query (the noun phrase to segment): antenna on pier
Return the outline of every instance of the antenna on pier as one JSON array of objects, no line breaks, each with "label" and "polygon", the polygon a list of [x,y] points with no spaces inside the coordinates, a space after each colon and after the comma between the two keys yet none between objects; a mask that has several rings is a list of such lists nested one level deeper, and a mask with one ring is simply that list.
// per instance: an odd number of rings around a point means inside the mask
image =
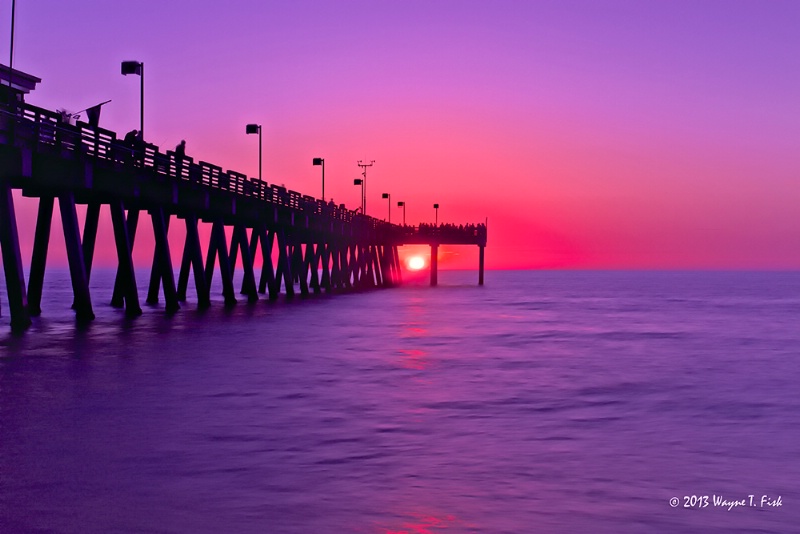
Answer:
[{"label": "antenna on pier", "polygon": [[368,163],[363,163],[364,160],[358,160],[358,166],[363,168],[362,177],[363,175],[362,194],[362,214],[366,215],[366,190],[367,168],[373,166],[376,160],[372,160]]}]

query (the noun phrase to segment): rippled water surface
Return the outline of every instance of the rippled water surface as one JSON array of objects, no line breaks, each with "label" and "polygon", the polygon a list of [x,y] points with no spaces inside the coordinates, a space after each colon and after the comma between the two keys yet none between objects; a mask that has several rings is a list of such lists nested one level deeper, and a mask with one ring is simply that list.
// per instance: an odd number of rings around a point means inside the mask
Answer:
[{"label": "rippled water surface", "polygon": [[[93,297],[98,319],[85,328],[73,323],[66,272],[48,273],[43,314],[21,338],[9,335],[6,299],[0,330],[0,532],[80,533],[105,532],[287,533],[788,532],[800,525],[800,273],[504,272],[488,272],[485,287],[475,286],[475,273],[443,272],[438,289],[412,283],[390,290],[223,308],[220,301],[201,314],[191,302],[171,318],[152,307],[132,322],[107,305],[113,273],[99,271],[93,274]],[[691,494],[710,498],[707,508],[683,508]],[[714,505],[713,496],[749,502],[731,509]],[[775,502],[781,506],[760,506],[762,495]]]}]

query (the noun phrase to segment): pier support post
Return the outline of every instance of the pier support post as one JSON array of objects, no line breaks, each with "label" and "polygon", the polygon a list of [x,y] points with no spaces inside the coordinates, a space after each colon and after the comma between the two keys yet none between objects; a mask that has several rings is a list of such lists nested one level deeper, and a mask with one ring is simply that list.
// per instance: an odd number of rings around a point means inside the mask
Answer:
[{"label": "pier support post", "polygon": [[54,201],[54,197],[40,197],[38,211],[28,285],[28,308],[31,316],[39,316],[41,312],[41,302],[44,276],[51,229]]},{"label": "pier support post", "polygon": [[397,246],[393,245],[392,247],[393,251],[393,258],[395,265],[395,271],[397,278],[396,283],[402,283],[402,279],[401,268],[399,257],[399,252]]},{"label": "pier support post", "polygon": [[168,231],[170,219],[170,215],[164,213],[161,207],[150,210],[155,240],[155,248],[147,302],[151,304],[158,302],[159,284],[163,288],[166,312],[172,313],[180,309],[178,301],[168,239]]},{"label": "pier support post", "polygon": [[[374,276],[374,280],[373,287],[381,287],[384,283],[384,274],[381,269],[381,263],[379,247],[378,245],[372,245],[369,247],[370,253],[370,259]],[[371,277],[371,283],[373,278]]]},{"label": "pier support post", "polygon": [[[309,242],[302,244],[299,241],[297,245],[298,253],[299,275],[298,280],[301,290],[301,294],[308,295],[311,287],[310,280],[311,261],[312,261],[314,250],[313,242],[309,238]],[[302,290],[304,286],[306,290]]]},{"label": "pier support post", "polygon": [[373,249],[372,245],[366,245],[363,249],[366,253],[365,257],[366,261],[367,287],[375,287],[376,283],[376,278],[380,277],[373,269],[374,262],[374,258]]},{"label": "pier support post", "polygon": [[299,284],[301,295],[306,297],[309,293],[309,284],[308,282],[311,259],[314,254],[314,249],[313,244],[309,239],[309,242],[305,244],[305,253],[303,252],[301,240],[297,239],[295,246],[295,266],[297,270],[295,271]]},{"label": "pier support post", "polygon": [[281,278],[283,278],[285,291],[287,297],[294,297],[293,279],[291,265],[291,247],[289,243],[285,232],[282,228],[277,231],[277,242],[279,250],[278,261],[275,278],[275,282],[270,291],[270,299],[273,300],[277,299],[280,288]]},{"label": "pier support post", "polygon": [[272,250],[275,232],[267,230],[263,223],[253,229],[253,236],[251,239],[251,254],[255,255],[255,246],[259,240],[261,244],[262,262],[262,268],[259,283],[259,291],[262,295],[267,292],[269,288],[273,287],[275,280],[275,273],[272,258]]},{"label": "pier support post", "polygon": [[479,247],[479,285],[484,285],[484,256],[485,246],[481,245]]},{"label": "pier support post", "polygon": [[363,245],[359,245],[358,248],[359,270],[359,283],[362,287],[370,285],[370,281],[367,277],[369,273],[371,276],[371,269],[368,270],[369,265],[368,247]]},{"label": "pier support post", "polygon": [[365,273],[363,269],[364,256],[363,249],[359,244],[353,244],[351,248],[350,260],[353,271],[353,288],[359,289],[366,280]]},{"label": "pier support post", "polygon": [[344,286],[348,289],[357,285],[358,281],[356,266],[355,252],[356,248],[355,244],[345,245],[342,249],[342,265]]},{"label": "pier support post", "polygon": [[305,289],[303,291],[303,286],[306,282],[306,278],[301,284],[300,276],[303,265],[303,255],[302,244],[298,237],[293,236],[290,247],[291,269],[293,277],[294,283],[298,283],[300,287],[302,295],[306,295],[309,292],[306,284]]},{"label": "pier support post", "polygon": [[[192,259],[190,249],[191,245],[188,227],[189,227],[189,220],[188,217],[185,221],[187,229],[184,242],[184,246],[176,290],[178,302],[185,302],[187,293],[189,274],[192,267]],[[198,298],[200,293],[200,287],[204,287],[205,283],[203,286],[198,286]]]},{"label": "pier support post", "polygon": [[341,268],[340,277],[341,287],[344,289],[350,288],[351,286],[350,280],[351,270],[350,264],[348,260],[348,254],[349,246],[345,243],[343,243],[339,251],[340,259],[340,270]]},{"label": "pier support post", "polygon": [[341,274],[342,270],[340,266],[341,255],[338,243],[334,242],[329,242],[327,248],[331,257],[331,290],[337,290],[342,288]]},{"label": "pier support post", "polygon": [[235,292],[233,287],[232,274],[229,259],[228,249],[225,236],[224,223],[220,220],[212,222],[212,229],[205,270],[205,280],[209,293],[213,277],[215,259],[218,255],[220,266],[220,274],[222,279],[223,293],[226,307],[236,304]]},{"label": "pier support post", "polygon": [[[126,290],[125,282],[120,265],[118,265],[116,274],[114,287],[111,302],[111,307],[122,308],[124,304],[124,297]],[[127,237],[129,249],[132,254],[138,224],[139,214],[139,209],[129,209],[125,223]]]},{"label": "pier support post", "polygon": [[[99,221],[100,203],[96,202],[90,202],[87,206],[86,216],[84,226],[84,230],[82,236],[82,245],[85,267],[87,284],[90,280]],[[75,310],[75,302],[73,301],[71,308]]]},{"label": "pier support post", "polygon": [[368,246],[359,245],[359,255],[360,277],[359,276],[360,285],[364,287],[369,287],[375,279],[372,277],[371,260]]},{"label": "pier support post", "polygon": [[86,268],[75,204],[74,194],[70,192],[59,195],[59,204],[68,260],[74,296],[74,305],[77,317],[81,320],[91,320],[95,318],[92,307],[86,272]]},{"label": "pier support post", "polygon": [[380,245],[375,245],[374,248],[376,256],[377,271],[380,273],[380,279],[379,286],[382,287],[390,285],[391,274],[386,267],[386,250],[384,246]]},{"label": "pier support post", "polygon": [[2,256],[9,302],[11,325],[12,331],[19,332],[27,328],[31,322],[28,310],[28,305],[18,235],[12,192],[10,187],[3,179],[0,183],[0,248],[2,248]]},{"label": "pier support post", "polygon": [[194,273],[195,285],[198,301],[198,307],[204,308],[210,305],[210,298],[209,287],[205,279],[205,272],[202,259],[202,253],[197,225],[198,223],[196,216],[188,216],[185,218],[186,234],[182,262],[178,280],[177,297],[178,301],[185,301],[190,271]]},{"label": "pier support post", "polygon": [[322,265],[321,288],[328,292],[330,292],[332,286],[331,281],[330,265],[331,261],[330,245],[326,240],[324,236],[322,236],[318,245],[318,249],[317,249]]},{"label": "pier support post", "polygon": [[310,262],[310,280],[309,284],[314,293],[317,294],[321,292],[319,269],[320,261],[322,257],[322,252],[325,245],[321,242],[315,242],[311,239],[309,245],[311,247]]},{"label": "pier support post", "polygon": [[110,202],[110,208],[116,244],[118,263],[118,279],[120,283],[121,294],[125,302],[125,309],[127,317],[133,317],[143,314],[139,302],[132,257],[132,249],[123,205],[121,201]]},{"label": "pier support post", "polygon": [[379,258],[380,268],[382,275],[382,286],[389,287],[393,285],[393,274],[389,265],[391,250],[387,245],[383,245],[376,247],[379,252]]},{"label": "pier support post", "polygon": [[[230,252],[230,261],[232,273],[234,271],[239,249],[242,254],[243,278],[240,294],[247,295],[249,302],[254,302],[258,300],[257,289],[255,282],[253,263],[252,246],[247,237],[247,231],[244,224],[240,223],[235,225],[232,232]],[[253,237],[257,239],[256,229],[253,229]]]},{"label": "pier support post", "polygon": [[84,230],[82,237],[82,245],[84,257],[87,280],[90,280],[99,222],[99,216],[101,204],[98,202],[90,202],[87,206]]},{"label": "pier support post", "polygon": [[354,246],[350,244],[344,244],[340,253],[341,255],[342,281],[346,289],[352,287],[351,280],[355,280],[353,275],[354,271]]},{"label": "pier support post", "polygon": [[[223,221],[217,221],[212,228],[212,237],[216,232],[216,238],[220,267],[220,274],[222,278],[223,292],[224,301],[226,306],[230,306],[236,304],[235,290],[233,284],[233,270],[230,264]],[[207,276],[207,284],[211,284],[212,276]]]},{"label": "pier support post", "polygon": [[431,247],[430,270],[430,286],[438,286],[438,244],[432,244]]},{"label": "pier support post", "polygon": [[396,275],[394,271],[393,246],[389,245],[384,245],[382,248],[382,269],[385,274],[384,279],[384,285],[389,286],[395,285]]},{"label": "pier support post", "polygon": [[[147,295],[146,300],[147,304],[153,305],[158,303],[159,287],[161,284],[161,278],[160,264],[161,266],[160,249],[156,243],[153,255]],[[149,215],[150,214],[154,233],[154,237],[157,242],[159,231],[156,225],[156,220],[158,208],[148,210]],[[168,213],[163,221],[167,231],[170,223],[170,217]]]}]

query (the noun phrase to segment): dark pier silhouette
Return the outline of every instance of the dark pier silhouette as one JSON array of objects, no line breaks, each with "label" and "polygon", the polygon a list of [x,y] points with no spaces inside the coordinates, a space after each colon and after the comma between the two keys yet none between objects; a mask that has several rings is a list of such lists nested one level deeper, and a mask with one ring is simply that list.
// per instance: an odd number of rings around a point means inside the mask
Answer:
[{"label": "dark pier silhouette", "polygon": [[[77,120],[74,125],[61,114],[24,103],[24,96],[40,81],[35,77],[0,66],[5,78],[0,108],[0,241],[13,331],[24,330],[41,311],[42,290],[56,198],[62,223],[77,319],[86,320],[95,318],[89,286],[101,207],[109,206],[117,255],[117,274],[110,303],[132,317],[142,314],[132,256],[140,216],[151,217],[155,243],[146,301],[154,305],[163,293],[166,312],[175,312],[186,299],[191,277],[199,307],[209,306],[212,277],[218,265],[226,306],[237,303],[233,272],[238,260],[244,272],[240,291],[251,303],[264,294],[274,301],[282,291],[289,297],[314,293],[390,287],[402,281],[398,246],[421,243],[431,246],[431,284],[436,286],[438,245],[463,244],[480,246],[479,284],[483,284],[486,225],[436,225],[415,227],[395,225],[232,171],[170,151],[161,152],[158,147],[139,139],[118,139],[115,133]],[[29,276],[25,282],[12,189],[39,201]],[[178,219],[187,232],[176,282],[168,236],[169,226]],[[211,223],[211,233],[204,262],[198,223]],[[76,206],[87,205],[82,230]],[[254,259],[260,253],[263,265],[257,277]]]}]

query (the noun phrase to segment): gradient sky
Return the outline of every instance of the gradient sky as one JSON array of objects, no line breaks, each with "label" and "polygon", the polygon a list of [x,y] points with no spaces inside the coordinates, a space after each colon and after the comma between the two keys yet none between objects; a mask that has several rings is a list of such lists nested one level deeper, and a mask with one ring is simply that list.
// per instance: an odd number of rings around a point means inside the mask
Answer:
[{"label": "gradient sky", "polygon": [[[368,177],[368,214],[386,218],[384,193],[406,202],[408,223],[433,222],[433,202],[440,202],[439,221],[462,223],[489,220],[488,268],[800,268],[800,3],[792,1],[428,1],[309,2],[164,0],[18,0],[14,66],[44,79],[27,101],[43,107],[78,110],[108,99],[100,124],[121,134],[139,125],[139,78],[119,75],[120,60],[140,60],[146,64],[146,138],[167,150],[186,138],[188,155],[257,177],[257,139],[244,133],[244,124],[257,121],[264,126],[264,180],[319,197],[320,169],[311,165],[312,157],[326,158],[326,194],[354,209],[359,203],[357,159],[376,159]],[[476,267],[476,247],[448,248],[441,267]],[[32,242],[34,202],[19,200],[22,239]],[[3,1],[1,62],[8,63],[11,1]],[[110,236],[98,260],[114,258]]]}]

